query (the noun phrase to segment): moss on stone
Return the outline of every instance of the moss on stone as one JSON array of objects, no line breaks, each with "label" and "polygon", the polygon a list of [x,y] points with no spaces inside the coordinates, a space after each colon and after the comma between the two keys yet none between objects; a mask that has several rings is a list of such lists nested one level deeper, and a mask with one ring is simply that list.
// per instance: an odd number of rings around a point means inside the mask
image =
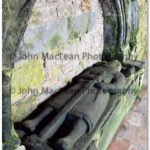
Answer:
[{"label": "moss on stone", "polygon": [[129,43],[131,51],[132,51],[134,47],[137,43],[137,38],[136,40],[137,36],[139,30],[137,28],[134,32],[134,34],[133,32],[131,37],[130,35],[130,39]]},{"label": "moss on stone", "polygon": [[40,18],[41,14],[40,10],[37,8],[35,8],[32,13],[31,20],[30,18],[29,25],[32,24],[40,24],[41,22]]},{"label": "moss on stone", "polygon": [[71,40],[70,39],[69,44],[71,44],[71,45],[79,41],[77,38],[75,39]]},{"label": "moss on stone", "polygon": [[[122,95],[120,99],[118,104],[111,115],[107,121],[107,123],[101,128],[102,132],[101,132],[100,147],[98,147],[102,150],[103,150],[107,149],[119,126],[126,115],[129,111],[130,109],[133,105],[136,100],[137,97],[141,89],[140,83],[141,83],[142,70],[141,70],[135,74],[132,78],[126,80],[128,81],[125,82],[128,82],[127,86],[127,90],[124,95]],[[134,93],[130,91],[135,88]]]},{"label": "moss on stone", "polygon": [[14,67],[15,53],[18,48],[23,37],[24,32],[27,26],[28,21],[30,16],[31,15],[33,6],[35,2],[35,0],[29,1],[22,1],[14,0],[12,1],[8,0],[10,1],[5,1],[3,4],[3,31],[4,35],[3,48],[3,69],[11,69]]},{"label": "moss on stone", "polygon": [[[3,70],[10,70],[12,71],[14,67],[14,63],[16,54],[16,49],[17,51],[21,41],[22,41],[23,35],[26,29],[29,18],[30,18],[32,9],[35,2],[35,0],[29,1],[7,0],[8,1],[3,1],[3,35],[4,33],[3,42]],[[11,110],[11,97],[11,93],[10,88],[6,86],[7,87],[3,87],[3,132],[3,149],[6,150],[14,150],[20,142],[19,138],[16,135],[13,130],[13,129],[10,112]],[[4,84],[6,84],[8,80],[5,75],[3,79]],[[7,137],[8,134],[11,133],[10,136]],[[10,72],[7,73],[10,75]],[[8,83],[10,84],[10,80]],[[8,106],[6,107],[4,107],[4,106]]]},{"label": "moss on stone", "polygon": [[49,42],[44,44],[45,50],[43,51],[51,51],[53,55],[58,54],[58,53],[63,51],[64,50],[66,45],[65,44],[63,39],[61,35],[57,34],[53,36],[49,41]]},{"label": "moss on stone", "polygon": [[33,48],[33,46],[35,42],[38,38],[36,35],[35,37],[29,38],[28,44],[28,48],[31,48],[29,49]]},{"label": "moss on stone", "polygon": [[34,47],[35,42],[40,39],[42,38],[43,34],[42,30],[38,35],[34,35],[34,36],[28,39],[27,46],[28,49],[33,49]]},{"label": "moss on stone", "polygon": [[106,16],[105,18],[107,23],[111,26],[112,26],[113,30],[114,42],[114,47],[116,47],[118,42],[117,39],[118,32],[117,25],[118,27],[117,22],[115,22],[112,18],[112,16]]},{"label": "moss on stone", "polygon": [[23,93],[19,91],[22,90],[24,90],[31,89],[37,86],[45,80],[45,76],[43,68],[43,60],[39,58],[38,60],[26,60],[26,61],[22,63],[17,65],[14,70],[13,72],[11,84],[12,90],[12,100],[13,100],[23,95]]},{"label": "moss on stone", "polygon": [[2,148],[3,146],[3,150],[13,150],[17,148],[21,143],[20,139],[15,130],[14,129],[13,127],[12,130],[12,136],[11,137],[7,142],[3,143]]},{"label": "moss on stone", "polygon": [[37,108],[37,103],[36,98],[35,96],[31,96],[25,100],[22,100],[13,105],[12,106],[12,118],[14,122],[18,122],[23,120],[25,118],[32,112]]},{"label": "moss on stone", "polygon": [[[107,50],[103,52],[103,60],[110,60],[117,59],[122,62],[123,60],[123,50],[122,52],[120,45],[119,47],[118,36],[118,26],[116,21],[111,18],[113,17],[109,16],[105,16],[106,23],[110,25],[113,29],[113,41],[114,39],[113,44],[114,44],[113,47],[106,48]],[[105,41],[106,39],[105,44],[106,47],[108,43],[106,43],[110,41],[106,38]],[[121,46],[123,46],[122,44]]]},{"label": "moss on stone", "polygon": [[75,39],[79,37],[79,32],[74,30],[73,26],[72,25],[72,17],[68,17],[68,34],[69,40],[71,40]]},{"label": "moss on stone", "polygon": [[85,33],[88,33],[89,29],[90,21],[91,23],[90,17],[90,13],[88,13],[88,20],[87,24],[85,28]]},{"label": "moss on stone", "polygon": [[49,43],[51,48],[53,49],[54,48],[58,47],[63,44],[63,37],[62,39],[61,35],[57,34],[55,35],[51,38]]},{"label": "moss on stone", "polygon": [[109,50],[103,52],[103,57],[102,55],[103,58],[101,59],[106,60],[110,60],[108,61],[116,59],[120,61],[121,63],[123,60],[124,55],[123,51],[122,51],[118,48],[109,48]]},{"label": "moss on stone", "polygon": [[64,81],[65,85],[66,84],[70,81],[69,78],[65,78]]},{"label": "moss on stone", "polygon": [[80,60],[79,65],[81,68],[84,68],[84,63],[85,62],[81,61]]},{"label": "moss on stone", "polygon": [[79,37],[79,33],[77,32],[78,31],[74,32],[74,37],[75,39]]},{"label": "moss on stone", "polygon": [[59,75],[62,70],[62,66],[60,65],[56,67],[55,68],[49,71],[49,76],[51,79],[55,78]]},{"label": "moss on stone", "polygon": [[122,106],[121,104],[119,108],[118,106],[115,111],[115,113],[114,111],[110,118],[105,125],[105,127],[104,127],[100,143],[101,146],[100,147],[101,150],[106,150],[113,137],[117,130],[125,114],[125,108],[127,107],[124,107],[125,103],[125,100],[120,101],[122,102]]},{"label": "moss on stone", "polygon": [[[140,69],[139,71],[134,74],[129,78],[126,78],[126,82],[125,91],[120,95],[113,95],[111,96],[111,100],[108,104],[106,110],[102,116],[93,132],[87,137],[87,135],[84,136],[86,137],[81,138],[81,142],[80,139],[75,146],[77,147],[76,149],[82,148],[85,149],[90,146],[90,150],[94,147],[94,149],[106,150],[113,139],[117,131],[117,130],[124,118],[127,114],[133,105],[136,101],[137,95],[138,95],[141,88],[141,81],[143,74],[143,69]],[[79,145],[81,146],[78,147],[78,145]]]}]

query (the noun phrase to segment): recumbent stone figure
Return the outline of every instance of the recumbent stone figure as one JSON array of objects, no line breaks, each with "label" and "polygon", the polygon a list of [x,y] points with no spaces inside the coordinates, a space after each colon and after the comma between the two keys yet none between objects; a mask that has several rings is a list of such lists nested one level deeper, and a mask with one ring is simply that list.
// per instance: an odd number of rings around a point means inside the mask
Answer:
[{"label": "recumbent stone figure", "polygon": [[[97,64],[93,67],[84,72],[78,77],[75,80],[76,84],[70,87],[66,90],[54,97],[52,101],[49,101],[48,106],[42,113],[35,118],[31,120],[28,120],[23,123],[24,126],[28,128],[31,132],[35,130],[37,125],[47,116],[52,112],[55,111],[59,113],[63,106],[67,105],[68,101],[71,101],[74,95],[74,91],[77,95],[80,88],[80,90],[82,90],[87,82],[94,80],[97,76],[101,76],[97,82],[92,86],[84,96],[81,96],[81,98],[73,107],[69,112],[63,114],[59,120],[59,121],[53,124],[55,126],[53,132],[49,132],[49,125],[41,131],[39,135],[36,137],[38,137],[45,140],[50,139],[61,126],[65,120],[74,120],[74,122],[69,133],[63,137],[56,140],[53,145],[53,148],[59,150],[70,150],[72,147],[82,135],[86,133],[90,133],[95,127],[98,121],[102,115],[108,103],[110,96],[110,94],[118,94],[118,91],[123,89],[125,86],[125,76],[120,72],[121,68],[122,67],[120,62],[116,60],[108,63],[101,64]],[[29,138],[31,139],[32,135],[25,140],[25,142],[28,146],[29,142]],[[32,145],[32,150],[34,149],[34,145]]]}]

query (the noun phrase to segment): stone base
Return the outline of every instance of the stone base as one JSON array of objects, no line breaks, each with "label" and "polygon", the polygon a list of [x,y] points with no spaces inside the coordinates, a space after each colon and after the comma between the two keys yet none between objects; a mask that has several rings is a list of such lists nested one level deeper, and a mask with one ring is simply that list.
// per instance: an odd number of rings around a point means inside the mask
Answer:
[{"label": "stone base", "polygon": [[116,133],[120,125],[131,108],[136,101],[136,99],[140,91],[141,87],[141,82],[143,74],[142,69],[136,72],[136,74],[132,77],[127,79],[126,89],[127,89],[125,93],[123,95],[119,96],[116,95],[111,97],[111,99],[103,115],[100,119],[95,129],[92,133],[83,135],[74,146],[73,150],[94,150],[98,149],[103,150],[107,150],[107,149]]}]

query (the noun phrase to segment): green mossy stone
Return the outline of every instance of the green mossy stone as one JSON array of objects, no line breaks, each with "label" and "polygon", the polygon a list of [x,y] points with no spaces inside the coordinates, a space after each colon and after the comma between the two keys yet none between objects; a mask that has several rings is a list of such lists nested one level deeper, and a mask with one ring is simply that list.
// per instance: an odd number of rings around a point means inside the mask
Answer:
[{"label": "green mossy stone", "polygon": [[15,150],[21,143],[20,139],[14,129],[13,127],[12,131],[12,135],[11,138],[7,141],[4,142],[6,143],[3,143],[2,148],[3,146],[3,150]]},{"label": "green mossy stone", "polygon": [[12,76],[11,86],[12,88],[12,103],[13,101],[13,100],[22,96],[24,94],[20,92],[20,90],[24,90],[31,89],[35,88],[37,86],[45,80],[45,76],[43,68],[43,60],[41,59],[35,60],[31,59],[33,60],[26,60],[26,61],[22,63],[17,65],[14,70]]},{"label": "green mossy stone", "polygon": [[57,34],[56,35],[52,37],[49,44],[50,44],[51,49],[58,47],[63,44],[63,37],[62,39],[61,35]]},{"label": "green mossy stone", "polygon": [[31,96],[25,100],[20,101],[13,105],[12,106],[12,117],[14,122],[18,122],[23,120],[25,118],[32,112],[37,108],[37,100],[35,96]]}]

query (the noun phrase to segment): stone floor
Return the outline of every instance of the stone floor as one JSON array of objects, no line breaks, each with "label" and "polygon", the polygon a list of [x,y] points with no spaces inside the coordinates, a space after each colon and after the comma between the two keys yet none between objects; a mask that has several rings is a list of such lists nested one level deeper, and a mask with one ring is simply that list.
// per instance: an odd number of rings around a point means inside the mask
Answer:
[{"label": "stone floor", "polygon": [[147,78],[145,77],[143,82],[144,88],[140,95],[138,99],[138,101],[133,107],[130,112],[125,119],[123,123],[117,133],[112,143],[109,147],[108,150],[148,150],[147,146],[148,122],[148,105],[147,90],[146,86],[147,82]]}]

